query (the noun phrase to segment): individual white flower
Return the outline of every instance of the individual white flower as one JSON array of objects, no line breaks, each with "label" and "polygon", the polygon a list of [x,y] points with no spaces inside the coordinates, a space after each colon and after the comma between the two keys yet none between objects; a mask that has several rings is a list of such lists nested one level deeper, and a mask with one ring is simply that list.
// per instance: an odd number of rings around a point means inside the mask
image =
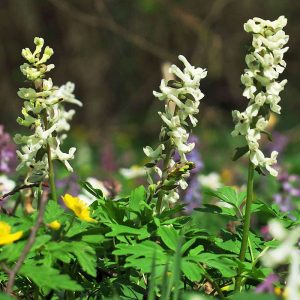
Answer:
[{"label": "individual white flower", "polygon": [[128,179],[132,179],[140,177],[144,177],[146,175],[146,171],[144,167],[136,166],[138,165],[134,165],[129,168],[121,168],[119,171],[122,176]]},{"label": "individual white flower", "polygon": [[256,123],[256,129],[261,132],[264,131],[268,124],[268,122],[265,118],[261,117],[260,117]]},{"label": "individual white flower", "polygon": [[172,190],[168,193],[164,194],[163,199],[163,204],[164,202],[166,206],[169,204],[173,204],[177,202],[178,202],[179,198],[180,198],[179,193],[174,190]]},{"label": "individual white flower", "polygon": [[154,159],[157,159],[162,153],[162,152],[165,148],[166,147],[162,144],[160,145],[154,150],[149,146],[144,147],[143,150],[146,156],[150,157]]},{"label": "individual white flower", "polygon": [[7,193],[11,191],[16,187],[16,183],[12,180],[10,179],[5,175],[0,175],[0,196]]},{"label": "individual white flower", "polygon": [[223,186],[222,182],[221,184],[221,179],[219,174],[215,172],[212,172],[207,175],[199,175],[198,177],[199,183],[200,181],[201,186],[214,190],[215,190]]},{"label": "individual white flower", "polygon": [[79,106],[82,106],[82,102],[80,100],[76,99],[74,93],[73,93],[75,89],[75,84],[71,82],[67,82],[67,83],[61,86],[57,89],[55,89],[53,93],[51,98],[63,99],[63,101],[68,103],[75,104]]},{"label": "individual white flower", "polygon": [[276,176],[278,175],[278,171],[271,166],[275,165],[277,163],[277,159],[278,153],[277,151],[272,151],[270,158],[265,158],[265,163],[264,161],[265,167],[268,170],[272,176]]}]

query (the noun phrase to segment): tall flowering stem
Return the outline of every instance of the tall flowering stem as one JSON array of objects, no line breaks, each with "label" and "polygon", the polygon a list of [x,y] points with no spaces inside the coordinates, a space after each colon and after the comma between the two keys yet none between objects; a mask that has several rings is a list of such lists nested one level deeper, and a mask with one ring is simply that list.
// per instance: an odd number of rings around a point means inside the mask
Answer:
[{"label": "tall flowering stem", "polygon": [[[193,162],[189,162],[185,155],[193,150],[195,143],[189,143],[188,140],[191,130],[198,122],[195,116],[199,111],[200,101],[204,96],[200,89],[200,82],[202,78],[206,77],[207,73],[205,69],[193,67],[184,56],[180,55],[179,59],[184,65],[183,71],[175,65],[170,66],[169,72],[173,74],[176,79],[167,81],[163,79],[160,85],[160,92],[153,92],[154,96],[160,100],[165,102],[165,112],[158,112],[163,122],[160,134],[160,145],[154,150],[148,146],[144,148],[144,152],[151,160],[146,166],[148,170],[148,180],[150,184],[149,189],[150,193],[149,198],[149,202],[153,198],[157,198],[156,212],[160,213],[162,209],[170,204],[175,202],[179,199],[178,188],[186,189],[188,184],[185,179],[189,177],[189,172],[194,166]],[[178,153],[180,159],[176,162],[173,160],[175,153]],[[153,174],[159,177],[158,181],[154,184]]]},{"label": "tall flowering stem", "polygon": [[[279,95],[287,82],[287,80],[278,81],[278,77],[285,69],[286,63],[283,59],[283,55],[288,50],[288,46],[284,48],[289,38],[282,29],[286,26],[287,20],[283,15],[274,21],[265,20],[258,18],[250,19],[244,25],[245,31],[253,34],[252,46],[249,54],[247,54],[245,59],[247,66],[244,73],[241,77],[241,81],[245,88],[243,94],[249,101],[247,108],[244,112],[233,111],[233,119],[235,124],[235,128],[231,135],[235,136],[239,135],[244,138],[246,145],[237,149],[235,157],[236,159],[247,153],[250,155],[249,165],[247,191],[247,196],[243,228],[243,234],[240,253],[239,257],[241,262],[244,262],[248,244],[248,240],[251,216],[251,206],[253,195],[253,181],[254,169],[263,174],[265,169],[273,176],[277,176],[278,172],[274,167],[278,153],[277,151],[272,151],[270,157],[265,157],[264,153],[259,149],[259,142],[262,134],[270,135],[266,130],[271,112],[279,114],[281,109],[279,103],[281,99]],[[241,285],[241,270],[239,270],[235,288],[239,292]]]},{"label": "tall flowering stem", "polygon": [[33,52],[28,48],[22,49],[22,55],[26,61],[20,68],[22,73],[30,83],[30,87],[19,89],[18,96],[25,101],[22,110],[22,117],[17,118],[17,122],[21,125],[27,127],[33,131],[32,135],[26,136],[17,134],[14,139],[17,144],[21,145],[17,153],[20,163],[16,170],[27,168],[27,176],[24,183],[40,182],[49,177],[52,198],[56,200],[56,193],[54,177],[53,160],[58,160],[62,162],[70,172],[74,171],[68,161],[74,158],[75,148],[70,148],[67,154],[61,151],[60,146],[66,137],[66,133],[70,128],[69,122],[72,118],[75,112],[73,109],[66,111],[63,105],[65,102],[73,104],[82,105],[80,101],[76,99],[73,93],[75,85],[69,82],[60,87],[54,86],[51,78],[45,79],[46,74],[55,67],[53,64],[47,64],[47,62],[53,54],[53,49],[48,46],[44,47],[44,39],[36,37],[34,43],[36,47]]}]

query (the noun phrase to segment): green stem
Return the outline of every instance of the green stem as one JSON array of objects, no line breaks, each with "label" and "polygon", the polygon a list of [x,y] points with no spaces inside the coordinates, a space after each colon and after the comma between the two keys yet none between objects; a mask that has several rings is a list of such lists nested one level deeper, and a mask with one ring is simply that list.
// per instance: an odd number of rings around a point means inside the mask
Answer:
[{"label": "green stem", "polygon": [[49,144],[47,144],[47,152],[48,160],[49,176],[49,180],[50,186],[51,196],[54,201],[57,201],[57,197],[55,181],[54,171],[52,158],[51,155],[51,149]]},{"label": "green stem", "polygon": [[67,228],[66,229],[62,234],[60,240],[62,240],[66,235],[71,228],[75,220],[75,216],[73,216]]},{"label": "green stem", "polygon": [[[241,247],[239,257],[240,262],[243,263],[245,260],[246,253],[248,245],[249,231],[250,227],[251,215],[251,208],[253,197],[253,185],[254,171],[254,167],[253,163],[249,160],[248,172],[247,193],[246,205],[244,218],[243,227],[243,233]],[[237,278],[236,279],[235,290],[236,292],[240,291],[242,278],[241,275],[241,269],[239,269]]]},{"label": "green stem", "polygon": [[[173,149],[171,148],[168,152],[165,159],[164,160],[163,167],[163,171],[161,180],[162,182],[167,178],[165,178],[167,175],[168,166],[172,155]],[[163,193],[160,191],[158,194],[158,198],[156,206],[156,210],[157,214],[160,214],[162,205]]]},{"label": "green stem", "polygon": [[[50,189],[52,200],[57,201],[57,197],[55,181],[54,169],[53,164],[51,150],[49,143],[47,143],[47,149],[48,167],[48,173],[49,179]],[[49,126],[47,118],[47,113],[45,113],[44,116],[44,122],[45,130],[49,130]]]}]

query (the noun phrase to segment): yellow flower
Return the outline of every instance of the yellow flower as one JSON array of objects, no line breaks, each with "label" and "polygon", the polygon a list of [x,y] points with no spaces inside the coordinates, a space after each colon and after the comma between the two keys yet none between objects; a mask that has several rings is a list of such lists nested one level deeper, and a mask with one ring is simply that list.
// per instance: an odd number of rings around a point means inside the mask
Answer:
[{"label": "yellow flower", "polygon": [[282,295],[282,291],[280,287],[275,287],[274,290],[275,295],[280,296]]},{"label": "yellow flower", "polygon": [[59,230],[61,226],[61,223],[56,220],[48,224],[49,227],[54,230]]},{"label": "yellow flower", "polygon": [[72,195],[68,194],[62,197],[62,198],[66,206],[73,211],[76,215],[78,217],[82,220],[89,222],[95,222],[97,221],[90,217],[90,212],[89,208],[85,202],[79,198],[77,197],[73,197]]},{"label": "yellow flower", "polygon": [[4,222],[0,221],[0,245],[4,245],[12,243],[22,237],[23,233],[22,231],[19,231],[15,233],[10,233],[11,231],[11,226],[8,224]]}]

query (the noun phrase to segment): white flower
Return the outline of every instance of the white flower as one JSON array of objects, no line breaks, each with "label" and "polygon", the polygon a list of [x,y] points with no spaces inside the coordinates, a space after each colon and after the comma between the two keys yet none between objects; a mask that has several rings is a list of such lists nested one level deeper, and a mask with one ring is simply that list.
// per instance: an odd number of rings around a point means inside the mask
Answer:
[{"label": "white flower", "polygon": [[149,146],[144,147],[143,150],[146,156],[150,157],[154,159],[157,159],[162,153],[162,152],[165,148],[166,147],[162,144],[160,145],[154,150]]},{"label": "white flower", "polygon": [[199,175],[198,179],[201,185],[201,186],[209,188],[213,190],[215,190],[221,187],[222,187],[221,179],[219,174],[215,172],[212,172],[207,175]]},{"label": "white flower", "polygon": [[171,191],[163,196],[163,202],[166,204],[172,204],[178,202],[179,198],[180,198],[178,193],[174,190],[171,190]]},{"label": "white flower", "polygon": [[119,171],[122,176],[128,179],[132,179],[140,177],[144,177],[146,175],[146,171],[145,168],[135,165],[134,165],[129,168],[121,168]]},{"label": "white flower", "polygon": [[15,188],[16,184],[13,180],[9,179],[6,175],[0,175],[0,195],[6,194],[7,193],[11,191]]},{"label": "white flower", "polygon": [[272,176],[276,176],[278,175],[278,171],[271,166],[275,165],[277,163],[277,159],[278,153],[277,151],[273,151],[270,158],[265,158],[265,163],[264,161],[265,168],[269,171]]},{"label": "white flower", "polygon": [[61,99],[65,102],[78,105],[78,106],[82,106],[82,102],[75,98],[75,96],[73,93],[75,88],[75,84],[71,82],[67,82],[67,83],[61,86],[53,92],[52,97],[52,98]]}]

